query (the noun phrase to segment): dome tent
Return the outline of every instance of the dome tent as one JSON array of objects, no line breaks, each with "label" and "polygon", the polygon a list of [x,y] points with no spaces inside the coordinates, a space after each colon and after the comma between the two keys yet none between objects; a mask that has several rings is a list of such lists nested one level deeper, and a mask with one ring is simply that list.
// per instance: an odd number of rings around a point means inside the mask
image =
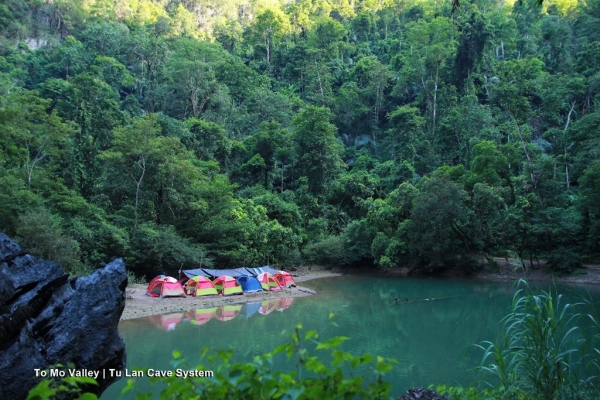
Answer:
[{"label": "dome tent", "polygon": [[237,281],[233,277],[226,275],[222,275],[213,281],[213,283],[218,292],[223,295],[242,294],[242,287],[238,285]]},{"label": "dome tent", "polygon": [[212,281],[205,277],[198,275],[188,280],[185,287],[187,295],[199,296],[212,295],[217,295],[218,293]]},{"label": "dome tent", "polygon": [[263,290],[263,289],[259,281],[254,277],[249,276],[245,275],[242,275],[237,278],[237,283],[241,286],[244,293],[258,292]]},{"label": "dome tent", "polygon": [[256,277],[264,290],[277,291],[282,290],[281,286],[278,283],[269,272],[263,272]]},{"label": "dome tent", "polygon": [[146,294],[151,297],[184,297],[186,296],[182,286],[175,278],[163,275],[160,275],[152,279],[148,286]]},{"label": "dome tent", "polygon": [[273,275],[273,278],[278,282],[280,286],[284,288],[287,287],[294,287],[296,286],[295,282],[293,278],[288,272],[283,271],[279,271]]}]

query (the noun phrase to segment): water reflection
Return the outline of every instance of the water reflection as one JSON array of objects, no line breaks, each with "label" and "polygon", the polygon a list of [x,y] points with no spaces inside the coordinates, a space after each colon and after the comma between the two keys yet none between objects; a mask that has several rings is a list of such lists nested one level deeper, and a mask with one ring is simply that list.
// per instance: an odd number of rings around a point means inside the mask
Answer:
[{"label": "water reflection", "polygon": [[176,313],[172,313],[148,317],[153,324],[160,329],[167,331],[171,331],[175,329],[177,325],[181,322],[184,317],[184,312],[178,312]]},{"label": "water reflection", "polygon": [[246,318],[249,318],[256,313],[257,313],[260,308],[262,303],[260,302],[249,302],[243,304],[239,315]]},{"label": "water reflection", "polygon": [[242,304],[234,304],[202,309],[203,308],[192,309],[184,312],[180,312],[158,315],[147,317],[150,322],[160,330],[169,331],[174,331],[178,324],[186,321],[193,325],[199,326],[207,323],[213,318],[223,322],[231,321],[238,316],[248,318],[258,313],[266,316],[274,311],[284,311],[293,304],[294,298],[280,298],[267,300],[260,302],[250,302]]},{"label": "water reflection", "polygon": [[211,307],[213,308],[201,309],[195,309],[186,311],[185,314],[186,319],[193,325],[198,325],[198,326],[202,325],[206,323],[215,316],[218,307]]}]

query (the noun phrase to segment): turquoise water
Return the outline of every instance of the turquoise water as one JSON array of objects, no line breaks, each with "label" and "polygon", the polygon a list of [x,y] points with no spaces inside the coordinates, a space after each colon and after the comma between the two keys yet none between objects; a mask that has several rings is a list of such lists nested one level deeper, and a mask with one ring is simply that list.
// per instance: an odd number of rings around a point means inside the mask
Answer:
[{"label": "turquoise water", "polygon": [[[322,337],[347,336],[351,338],[341,348],[356,355],[364,353],[395,358],[399,363],[386,378],[393,386],[392,394],[398,396],[410,387],[434,384],[467,385],[485,377],[472,369],[481,362],[481,353],[472,344],[499,339],[502,328],[502,319],[509,311],[515,288],[511,283],[489,282],[455,279],[419,279],[373,276],[364,275],[314,280],[302,284],[318,291],[319,295],[246,306],[204,311],[195,310],[121,322],[119,329],[127,347],[127,368],[142,367],[166,370],[174,370],[170,363],[173,350],[180,350],[195,366],[201,349],[233,349],[235,361],[250,360],[253,356],[266,353],[287,340],[297,323],[302,323],[305,330],[316,329]],[[558,288],[568,299],[589,292],[596,302],[600,302],[600,287],[563,286]],[[109,388],[101,398],[116,399],[125,385],[124,379]],[[291,369],[295,364],[282,358],[275,363],[275,368]],[[136,378],[136,386],[145,391],[153,390],[145,379]],[[395,297],[402,300],[397,304],[391,300]],[[540,288],[548,289],[548,284]]]}]

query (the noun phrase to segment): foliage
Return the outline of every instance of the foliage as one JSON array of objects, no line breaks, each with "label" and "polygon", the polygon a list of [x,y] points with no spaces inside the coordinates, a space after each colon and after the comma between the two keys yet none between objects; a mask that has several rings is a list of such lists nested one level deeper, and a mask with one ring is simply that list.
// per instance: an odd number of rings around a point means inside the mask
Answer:
[{"label": "foliage", "polygon": [[[596,395],[600,377],[596,362],[598,343],[597,318],[593,309],[587,314],[584,308],[585,302],[564,305],[562,295],[557,295],[553,290],[537,294],[526,287],[518,290],[513,299],[513,311],[504,318],[504,336],[499,344],[484,342],[478,346],[484,353],[481,369],[493,375],[499,381],[490,385],[498,386],[498,390],[504,397],[513,398],[545,399],[552,398],[570,398],[583,399],[592,398]],[[577,324],[581,318],[594,322],[592,335]],[[585,370],[590,378],[582,379],[581,375]]]},{"label": "foliage", "polygon": [[[160,393],[161,398],[187,398],[194,397],[222,399],[260,398],[281,399],[285,398],[306,399],[323,398],[334,399],[338,398],[351,399],[388,399],[391,386],[382,379],[392,368],[395,361],[384,357],[374,357],[368,354],[356,356],[339,349],[347,337],[336,337],[326,340],[321,340],[314,330],[306,332],[303,339],[300,334],[300,324],[291,338],[291,342],[280,345],[271,353],[255,357],[253,361],[248,363],[232,363],[232,351],[219,351],[214,354],[208,354],[207,348],[202,353],[209,365],[215,365],[212,378],[190,378],[185,380],[175,377],[151,378],[151,383],[167,385]],[[297,359],[298,369],[289,372],[271,370],[274,358],[283,354]],[[188,369],[190,366],[176,350],[173,363],[176,368]],[[314,343],[318,355],[313,355],[305,346],[305,342]],[[134,381],[130,379],[124,392],[134,389]],[[206,370],[205,365],[196,365],[195,370]],[[150,393],[143,395],[139,394],[140,398],[151,398]],[[331,359],[328,364],[323,359]]]},{"label": "foliage", "polygon": [[[28,392],[27,400],[44,400],[68,398],[76,398],[82,400],[97,400],[98,398],[95,394],[90,391],[90,388],[99,384],[93,378],[72,376],[68,376],[52,379],[43,379],[33,388]],[[58,364],[54,366],[53,370],[66,373],[67,369],[73,369],[74,365],[70,363],[68,365]],[[46,374],[48,374],[48,370],[45,370]]]},{"label": "foliage", "polygon": [[306,263],[314,264],[318,265],[335,266],[335,267],[343,265],[347,263],[347,256],[345,252],[343,236],[328,236],[323,239],[305,246],[303,254]]},{"label": "foliage", "polygon": [[548,259],[547,264],[550,269],[555,272],[566,274],[573,273],[577,269],[583,267],[578,254],[573,251],[569,249],[562,248],[558,248],[551,253]]},{"label": "foliage", "polygon": [[15,236],[21,219],[45,208],[72,244],[62,247],[69,268],[85,265],[93,269],[123,255],[134,273],[144,275],[209,261],[223,267],[269,262],[289,265],[303,262],[394,267],[402,266],[475,268],[475,260],[512,251],[520,259],[548,256],[550,268],[568,274],[581,263],[600,258],[599,160],[600,98],[598,3],[519,1],[501,6],[486,0],[471,3],[420,1],[184,1],[73,1],[33,2],[8,0],[0,8],[0,230]]},{"label": "foliage", "polygon": [[17,240],[22,247],[36,256],[55,262],[64,267],[66,271],[71,273],[78,267],[79,261],[79,246],[78,242],[63,233],[60,217],[53,215],[45,208],[40,208],[21,215],[17,229]]}]

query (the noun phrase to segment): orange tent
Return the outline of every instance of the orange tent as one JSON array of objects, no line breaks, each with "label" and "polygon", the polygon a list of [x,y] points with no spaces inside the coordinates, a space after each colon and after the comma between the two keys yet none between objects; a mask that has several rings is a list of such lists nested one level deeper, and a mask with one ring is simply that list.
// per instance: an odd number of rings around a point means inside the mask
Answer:
[{"label": "orange tent", "polygon": [[185,293],[180,283],[175,278],[162,275],[156,277],[149,283],[146,294],[152,297],[161,297],[159,298],[168,297],[185,297]]},{"label": "orange tent", "polygon": [[277,291],[282,289],[278,282],[274,279],[272,275],[267,272],[263,272],[256,277],[261,284],[262,288],[265,290]]},{"label": "orange tent", "polygon": [[213,283],[218,292],[223,295],[242,294],[242,287],[237,283],[236,279],[230,276],[226,275],[222,275],[213,281]]},{"label": "orange tent", "polygon": [[212,295],[217,295],[218,293],[212,281],[205,277],[198,275],[188,280],[185,286],[186,294],[191,295],[197,297],[197,296]]},{"label": "orange tent", "polygon": [[279,271],[273,275],[273,278],[277,281],[280,286],[284,288],[287,287],[295,287],[296,285],[292,277],[288,272],[283,271]]}]

